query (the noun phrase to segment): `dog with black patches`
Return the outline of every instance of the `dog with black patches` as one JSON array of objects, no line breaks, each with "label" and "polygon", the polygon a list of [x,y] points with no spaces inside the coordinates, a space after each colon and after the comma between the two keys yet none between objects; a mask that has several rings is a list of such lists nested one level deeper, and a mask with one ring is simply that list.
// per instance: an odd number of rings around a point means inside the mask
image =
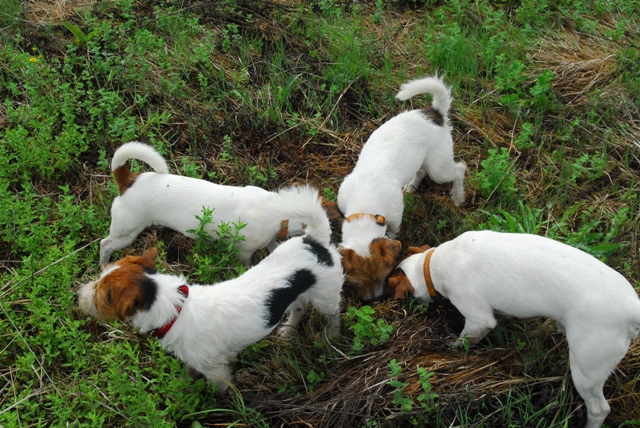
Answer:
[{"label": "dog with black patches", "polygon": [[344,218],[340,250],[343,255],[343,264],[348,283],[354,285],[360,298],[365,301],[377,299],[384,293],[385,280],[397,262],[402,246],[395,238],[400,230],[404,206],[403,193],[413,193],[426,175],[438,183],[452,182],[451,195],[454,205],[458,206],[464,202],[464,181],[466,166],[464,162],[454,162],[453,143],[448,114],[452,98],[449,89],[439,77],[428,77],[403,84],[395,98],[403,101],[422,93],[433,94],[432,106],[427,109],[418,109],[404,112],[392,118],[373,132],[363,147],[353,171],[346,176],[338,191],[337,203],[325,202],[325,207],[333,219]]},{"label": "dog with black patches", "polygon": [[105,267],[99,279],[84,285],[79,289],[79,306],[85,313],[105,321],[116,319],[127,320],[142,333],[148,333],[161,340],[163,347],[185,362],[190,374],[199,373],[216,385],[220,393],[231,384],[232,379],[229,362],[247,346],[260,340],[272,332],[289,311],[289,317],[279,330],[281,337],[290,335],[302,318],[307,301],[328,318],[327,336],[333,337],[340,335],[340,294],[344,279],[339,252],[330,242],[330,225],[317,191],[306,186],[289,189],[306,197],[306,203],[299,205],[295,213],[307,225],[304,235],[292,238],[284,242],[258,264],[237,278],[212,285],[186,284],[184,277],[158,273],[155,267],[156,249],[147,250],[142,256],[129,256]]},{"label": "dog with black patches", "polygon": [[603,394],[604,384],[640,332],[640,301],[634,288],[623,276],[594,257],[580,250],[545,237],[535,235],[486,231],[472,231],[464,234],[435,248],[423,247],[409,247],[408,256],[388,279],[388,292],[399,301],[411,295],[431,302],[440,296],[450,300],[465,318],[465,325],[454,345],[459,346],[466,340],[472,344],[479,342],[497,323],[495,314],[523,318],[544,316],[554,319],[559,330],[566,334],[572,378],[577,391],[585,401],[587,412],[587,428],[599,428],[611,410]]}]

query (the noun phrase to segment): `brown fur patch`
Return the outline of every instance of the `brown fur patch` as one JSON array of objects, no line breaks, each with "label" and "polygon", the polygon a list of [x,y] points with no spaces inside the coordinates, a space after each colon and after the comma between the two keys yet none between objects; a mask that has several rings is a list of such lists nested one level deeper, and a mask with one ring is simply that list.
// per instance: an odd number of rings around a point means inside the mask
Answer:
[{"label": "brown fur patch", "polygon": [[134,184],[138,175],[131,172],[128,167],[124,166],[117,167],[113,172],[114,178],[119,190],[119,194],[122,195]]},{"label": "brown fur patch", "polygon": [[139,283],[149,269],[155,270],[154,260],[157,255],[157,249],[153,248],[148,250],[141,256],[128,256],[114,263],[120,267],[99,280],[95,285],[94,304],[101,319],[105,321],[116,319],[124,320],[133,315],[144,299],[143,290]]},{"label": "brown fur patch", "polygon": [[[402,269],[396,268],[390,275],[387,281],[386,290],[389,295],[393,296],[393,300],[404,300],[409,296],[415,294],[415,289]],[[431,248],[427,243],[419,247],[415,246],[409,246],[403,260],[416,254],[424,253]]]},{"label": "brown fur patch", "polygon": [[407,254],[405,255],[405,259],[413,255],[423,253],[432,247],[427,244],[426,244],[419,247],[413,246],[409,246],[407,250]]},{"label": "brown fur patch", "polygon": [[443,126],[444,124],[444,118],[442,114],[437,110],[433,108],[429,108],[427,109],[421,109],[422,113],[434,123],[439,126]]},{"label": "brown fur patch", "polygon": [[331,220],[340,220],[344,218],[343,214],[336,203],[328,200],[322,197],[322,205]]},{"label": "brown fur patch", "polygon": [[404,300],[408,298],[408,296],[415,294],[415,290],[411,283],[404,272],[400,269],[395,269],[392,273],[388,279],[386,289],[387,293],[392,296],[394,300]]},{"label": "brown fur patch", "polygon": [[383,282],[395,266],[402,247],[401,241],[384,238],[379,238],[371,242],[370,247],[371,257],[364,257],[357,254],[351,249],[340,248],[343,257],[342,262],[347,281],[357,289],[360,298],[366,301],[375,298]]}]

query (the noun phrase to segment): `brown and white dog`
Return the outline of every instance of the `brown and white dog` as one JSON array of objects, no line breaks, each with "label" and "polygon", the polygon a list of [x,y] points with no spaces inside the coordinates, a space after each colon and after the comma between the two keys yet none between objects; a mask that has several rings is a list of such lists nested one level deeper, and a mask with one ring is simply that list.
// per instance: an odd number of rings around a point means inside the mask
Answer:
[{"label": "brown and white dog", "polygon": [[410,295],[430,301],[438,294],[450,300],[465,318],[465,326],[455,344],[459,346],[466,337],[472,343],[477,343],[497,324],[494,313],[521,318],[542,316],[554,319],[558,328],[566,334],[569,350],[571,372],[575,387],[585,402],[587,410],[587,428],[599,428],[611,409],[603,394],[604,383],[640,332],[640,301],[632,285],[621,275],[591,255],[572,247],[547,238],[534,235],[501,233],[489,231],[475,231],[466,233],[433,249],[411,247],[409,255],[388,280],[388,292],[396,299],[403,299]]},{"label": "brown and white dog", "polygon": [[247,346],[260,340],[273,331],[287,310],[290,314],[286,324],[282,326],[281,335],[289,335],[302,317],[305,302],[309,302],[328,318],[328,336],[340,335],[340,295],[344,277],[338,251],[330,242],[330,224],[317,193],[312,194],[303,186],[299,192],[308,195],[305,211],[298,212],[308,225],[305,235],[292,238],[279,245],[273,252],[238,278],[212,285],[186,284],[184,277],[157,273],[154,261],[157,255],[157,249],[149,249],[141,256],[129,256],[105,268],[99,278],[82,286],[78,291],[80,308],[87,314],[105,321],[116,319],[127,320],[142,333],[148,333],[160,339],[164,348],[171,351],[186,364],[190,374],[201,373],[222,392],[231,384],[229,362]]},{"label": "brown and white dog", "polygon": [[460,205],[464,200],[463,182],[466,168],[463,162],[455,163],[453,159],[453,143],[448,113],[452,99],[449,90],[440,78],[429,77],[404,84],[396,97],[402,101],[423,92],[433,94],[432,108],[425,110],[414,110],[401,113],[385,123],[372,134],[362,149],[353,171],[346,176],[338,191],[337,204],[325,204],[332,218],[344,217],[340,250],[343,255],[343,264],[348,282],[356,287],[362,300],[378,299],[384,292],[385,280],[397,262],[397,258],[401,250],[401,243],[394,239],[399,231],[404,207],[403,192],[413,192],[427,174],[436,182],[453,182],[452,198],[455,205]]},{"label": "brown and white dog", "polygon": [[[202,214],[203,208],[213,209],[213,220],[207,231],[213,239],[219,239],[216,228],[222,223],[246,223],[241,233],[246,239],[236,244],[238,258],[248,266],[252,255],[258,249],[267,248],[271,251],[277,244],[277,240],[302,233],[303,225],[299,218],[295,218],[295,212],[301,204],[299,193],[287,190],[272,192],[253,186],[242,187],[219,185],[204,180],[169,174],[166,162],[154,148],[139,142],[128,142],[117,149],[112,160],[112,170],[120,195],[114,199],[111,210],[112,217],[109,236],[100,242],[100,264],[105,266],[113,252],[130,245],[143,230],[152,225],[166,226],[187,236],[196,237],[187,231],[194,230],[200,225],[196,216]],[[156,172],[146,172],[138,175],[131,172],[125,163],[130,159],[140,160],[151,166]]]}]

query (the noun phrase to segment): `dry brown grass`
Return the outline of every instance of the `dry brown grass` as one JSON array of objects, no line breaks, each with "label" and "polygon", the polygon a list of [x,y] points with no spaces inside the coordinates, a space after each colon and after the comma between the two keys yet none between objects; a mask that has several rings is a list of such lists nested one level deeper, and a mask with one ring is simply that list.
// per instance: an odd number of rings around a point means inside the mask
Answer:
[{"label": "dry brown grass", "polygon": [[[25,19],[27,23],[37,28],[43,28],[52,25],[59,25],[66,21],[70,21],[75,14],[90,10],[99,2],[96,0],[29,0],[24,3],[25,15]],[[115,2],[115,0],[106,0],[106,2]]]}]

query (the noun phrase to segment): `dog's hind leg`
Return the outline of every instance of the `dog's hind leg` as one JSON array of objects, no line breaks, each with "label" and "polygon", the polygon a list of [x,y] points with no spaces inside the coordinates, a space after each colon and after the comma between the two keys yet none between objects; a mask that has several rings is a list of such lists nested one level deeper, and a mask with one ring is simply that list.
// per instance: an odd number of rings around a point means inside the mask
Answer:
[{"label": "dog's hind leg", "polygon": [[422,168],[416,172],[414,177],[406,184],[402,188],[402,192],[405,193],[410,194],[414,193],[417,189],[421,182],[427,174],[426,169]]},{"label": "dog's hind leg", "polygon": [[453,162],[453,160],[447,160],[440,163],[430,162],[428,172],[430,178],[437,183],[452,183],[451,196],[455,206],[459,206],[463,203],[465,198],[464,191],[464,181],[466,170],[466,164],[463,162]]},{"label": "dog's hind leg", "polygon": [[465,199],[464,186],[464,181],[466,170],[466,163],[460,162],[455,164],[455,176],[452,182],[451,197],[453,202],[455,206],[459,206],[463,203]]},{"label": "dog's hind leg", "polygon": [[606,380],[627,352],[630,342],[626,333],[610,329],[593,329],[583,325],[567,332],[567,339],[569,347],[570,363],[572,378],[577,391],[584,400],[587,412],[587,421],[586,428],[600,428],[610,411],[610,407],[604,396],[603,389]]}]

